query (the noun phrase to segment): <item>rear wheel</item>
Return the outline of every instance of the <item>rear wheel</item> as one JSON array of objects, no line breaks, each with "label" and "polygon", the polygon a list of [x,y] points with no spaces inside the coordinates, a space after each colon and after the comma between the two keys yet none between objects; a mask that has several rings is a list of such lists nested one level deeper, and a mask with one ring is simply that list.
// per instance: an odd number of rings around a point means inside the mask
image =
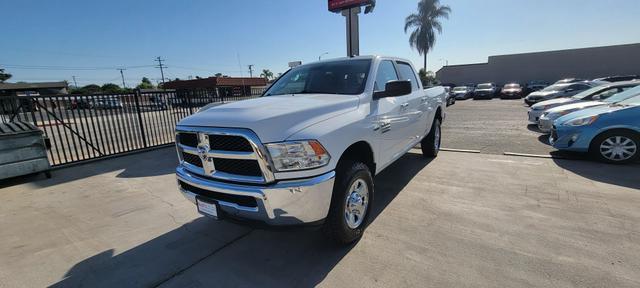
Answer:
[{"label": "rear wheel", "polygon": [[616,130],[614,131],[606,132],[598,136],[592,141],[590,149],[591,154],[599,160],[603,162],[618,164],[625,164],[637,160],[640,155],[638,150],[640,147],[640,135],[626,130]]},{"label": "rear wheel", "polygon": [[431,157],[429,158],[437,157],[440,148],[441,140],[441,123],[439,118],[436,118],[433,123],[431,129],[430,133],[421,141],[421,149],[424,157]]},{"label": "rear wheel", "polygon": [[371,208],[373,202],[374,188],[372,176],[368,166],[360,162],[350,161],[341,162],[337,170],[337,174],[334,186],[330,209],[326,220],[323,229],[329,238],[340,244],[349,244],[360,239],[369,221]]}]

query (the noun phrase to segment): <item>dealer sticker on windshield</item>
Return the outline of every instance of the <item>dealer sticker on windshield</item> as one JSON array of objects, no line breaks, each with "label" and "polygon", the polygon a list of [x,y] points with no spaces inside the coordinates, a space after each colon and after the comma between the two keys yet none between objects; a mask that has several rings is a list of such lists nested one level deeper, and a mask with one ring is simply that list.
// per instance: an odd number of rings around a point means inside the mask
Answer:
[{"label": "dealer sticker on windshield", "polygon": [[216,204],[208,202],[202,199],[196,198],[198,212],[206,216],[215,218],[216,220],[218,217],[218,213]]}]

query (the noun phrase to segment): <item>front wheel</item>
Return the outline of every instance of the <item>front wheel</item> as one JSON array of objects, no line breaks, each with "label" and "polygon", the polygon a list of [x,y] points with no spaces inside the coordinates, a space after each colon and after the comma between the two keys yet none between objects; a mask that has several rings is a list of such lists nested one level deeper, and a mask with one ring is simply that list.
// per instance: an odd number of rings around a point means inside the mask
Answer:
[{"label": "front wheel", "polygon": [[326,235],[339,244],[349,244],[361,238],[370,218],[370,213],[374,197],[374,188],[372,176],[368,166],[360,162],[346,161],[339,165],[333,191],[330,209],[326,220],[323,229]]},{"label": "front wheel", "polygon": [[428,157],[432,158],[437,156],[440,149],[441,139],[441,124],[440,119],[436,118],[433,123],[431,129],[430,133],[421,141],[421,149],[424,157]]},{"label": "front wheel", "polygon": [[638,149],[640,146],[640,135],[634,133],[629,131],[620,130],[614,131],[606,132],[596,137],[591,144],[590,151],[592,155],[602,162],[617,164],[624,164],[632,162],[638,159],[640,156]]}]

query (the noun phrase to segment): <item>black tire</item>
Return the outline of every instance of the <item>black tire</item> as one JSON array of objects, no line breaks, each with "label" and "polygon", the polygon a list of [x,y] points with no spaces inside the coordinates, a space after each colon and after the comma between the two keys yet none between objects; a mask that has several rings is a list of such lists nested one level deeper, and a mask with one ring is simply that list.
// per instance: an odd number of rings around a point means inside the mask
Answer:
[{"label": "black tire", "polygon": [[[334,185],[331,203],[329,211],[323,227],[324,232],[330,239],[339,244],[346,245],[354,242],[358,240],[362,237],[364,231],[367,226],[371,216],[371,212],[374,201],[374,187],[372,175],[367,165],[360,162],[346,160],[340,163],[338,168]],[[350,227],[346,220],[345,211],[347,203],[347,198],[352,192],[350,188],[361,179],[367,187],[368,191],[368,199],[365,200],[367,204],[365,210],[364,216],[357,227]]]},{"label": "black tire", "polygon": [[437,157],[438,153],[440,149],[441,137],[441,123],[439,118],[436,118],[432,124],[432,128],[428,135],[421,141],[421,147],[422,153],[424,157],[433,158]]},{"label": "black tire", "polygon": [[[589,152],[593,157],[602,162],[616,164],[627,164],[638,160],[640,156],[640,134],[625,130],[611,130],[603,133],[594,138],[591,142]],[[631,155],[625,154],[618,158],[615,154],[605,153],[612,150],[606,148],[609,143],[614,144],[614,142],[618,142],[627,143],[621,147]],[[633,144],[635,147],[631,153],[630,150]],[[627,138],[629,142],[626,141]]]}]

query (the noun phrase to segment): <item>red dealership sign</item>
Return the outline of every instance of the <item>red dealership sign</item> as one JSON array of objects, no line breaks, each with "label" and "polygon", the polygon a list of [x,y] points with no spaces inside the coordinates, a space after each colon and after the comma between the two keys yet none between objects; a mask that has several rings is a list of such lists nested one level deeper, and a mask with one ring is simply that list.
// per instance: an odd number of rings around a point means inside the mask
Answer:
[{"label": "red dealership sign", "polygon": [[339,12],[339,11],[355,7],[368,5],[375,1],[372,0],[328,0],[328,10],[332,12]]}]

